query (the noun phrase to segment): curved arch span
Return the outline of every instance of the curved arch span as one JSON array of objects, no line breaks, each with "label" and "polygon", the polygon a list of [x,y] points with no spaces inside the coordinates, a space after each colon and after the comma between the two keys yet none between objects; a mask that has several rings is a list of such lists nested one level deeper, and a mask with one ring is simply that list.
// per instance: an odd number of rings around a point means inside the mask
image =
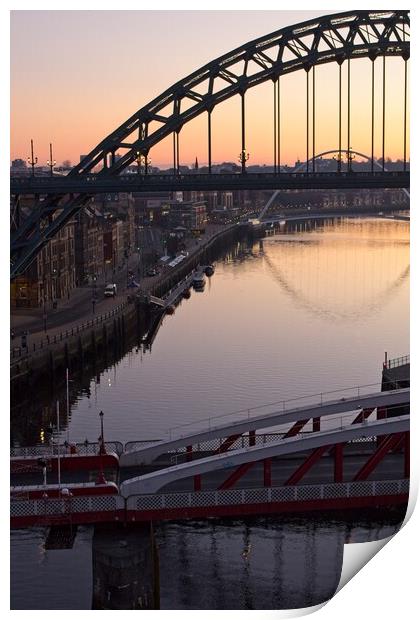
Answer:
[{"label": "curved arch span", "polygon": [[[100,174],[119,174],[141,154],[147,158],[150,148],[171,134],[179,134],[183,125],[204,112],[211,113],[214,107],[238,94],[243,96],[248,89],[270,80],[276,81],[280,76],[300,70],[308,71],[314,66],[328,63],[367,57],[373,60],[378,56],[402,56],[406,61],[410,54],[409,30],[410,20],[409,11],[358,11],[333,14],[286,27],[250,42],[212,61],[172,86],[139,110],[100,143],[69,173],[73,176],[91,171],[102,162],[104,167]],[[126,151],[119,159],[114,156],[118,150]],[[152,125],[155,121],[159,126],[152,131]],[[221,80],[222,88],[216,90]]]}]

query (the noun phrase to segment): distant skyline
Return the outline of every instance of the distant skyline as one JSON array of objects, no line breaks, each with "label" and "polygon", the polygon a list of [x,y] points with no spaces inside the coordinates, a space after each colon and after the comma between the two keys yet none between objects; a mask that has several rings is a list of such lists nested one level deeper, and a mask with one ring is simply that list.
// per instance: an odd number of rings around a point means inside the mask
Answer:
[{"label": "distant skyline", "polygon": [[[12,11],[11,16],[11,159],[29,157],[32,137],[39,165],[45,165],[49,157],[49,142],[53,143],[53,157],[59,164],[68,158],[74,164],[137,110],[172,84],[213,59],[250,40],[292,24],[336,11]],[[292,164],[297,159],[305,159],[306,149],[305,75],[301,71],[282,78],[282,163]],[[272,164],[272,85],[267,83],[247,91],[247,149],[250,154],[249,164]],[[338,75],[337,64],[317,67],[316,117],[317,121],[316,152],[337,148],[337,97]],[[370,85],[370,60],[353,60],[352,120],[351,145],[356,151],[370,152]],[[238,95],[217,107],[213,114],[213,158],[215,162],[236,161],[240,148],[240,128],[239,99]],[[386,157],[402,158],[402,90],[403,60],[389,57],[387,65]],[[206,117],[202,115],[183,128],[180,137],[180,165],[191,165],[197,156],[200,166],[207,163]],[[379,59],[375,64],[377,85],[376,109],[375,156],[381,158],[381,92],[382,64]],[[171,165],[171,140],[167,139],[150,151],[151,164],[163,167]],[[343,104],[343,148],[347,144],[345,104]]]}]

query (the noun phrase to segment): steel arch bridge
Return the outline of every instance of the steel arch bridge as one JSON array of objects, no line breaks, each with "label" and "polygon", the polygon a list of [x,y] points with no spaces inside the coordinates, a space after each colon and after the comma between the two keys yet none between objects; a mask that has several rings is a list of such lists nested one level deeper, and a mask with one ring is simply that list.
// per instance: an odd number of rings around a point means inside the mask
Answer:
[{"label": "steel arch bridge", "polygon": [[[93,194],[116,191],[246,188],[253,189],[352,187],[407,187],[409,182],[406,142],[407,114],[407,62],[410,56],[410,19],[408,11],[359,11],[334,14],[287,27],[252,41],[214,60],[175,84],[139,110],[103,140],[64,178],[30,178],[25,180],[11,179],[11,192],[15,199],[11,248],[12,278],[22,273],[42,248],[90,199]],[[306,153],[309,161],[309,75],[311,72],[315,94],[315,66],[335,62],[339,66],[340,88],[338,152],[350,152],[350,114],[347,123],[347,145],[343,148],[341,122],[341,75],[343,62],[347,61],[347,80],[350,87],[350,64],[353,59],[370,58],[373,72],[376,58],[382,57],[384,65],[387,56],[400,56],[404,61],[405,72],[404,91],[404,166],[401,172],[376,172],[364,173],[344,171],[340,174],[321,174],[307,168],[306,174],[289,174],[281,171],[280,92],[281,76],[303,70],[307,75]],[[246,174],[246,132],[245,111],[246,91],[269,80],[273,82],[274,92],[273,120],[273,173],[262,175]],[[237,94],[241,99],[241,159],[242,175],[212,175],[212,112],[216,106]],[[182,127],[201,114],[207,114],[208,175],[180,175],[179,143]],[[148,156],[151,148],[172,134],[173,138],[173,175],[150,175]],[[25,220],[19,206],[20,194],[35,194],[37,201]],[[143,174],[123,175],[124,171],[133,162],[137,163]],[[315,163],[315,108],[313,104],[312,141],[313,155]],[[385,134],[383,130],[382,150],[383,162],[385,153]],[[40,195],[46,196],[45,200],[39,200]]]}]

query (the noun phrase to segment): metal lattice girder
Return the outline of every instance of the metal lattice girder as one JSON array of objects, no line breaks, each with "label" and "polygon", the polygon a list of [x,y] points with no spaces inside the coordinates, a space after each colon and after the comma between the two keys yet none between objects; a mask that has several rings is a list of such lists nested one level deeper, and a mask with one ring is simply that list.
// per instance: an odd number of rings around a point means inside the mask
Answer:
[{"label": "metal lattice girder", "polygon": [[[150,148],[172,133],[179,133],[184,125],[205,111],[212,111],[214,107],[233,96],[245,93],[248,89],[270,80],[275,80],[282,75],[330,62],[342,62],[346,59],[369,57],[373,58],[382,55],[410,57],[410,19],[408,11],[394,11],[354,11],[325,16],[282,29],[248,43],[214,60],[175,84],[138,111],[99,144],[71,171],[70,175],[77,175],[92,171],[99,163],[106,162],[103,174],[118,174],[136,159],[138,151],[146,156]],[[120,149],[127,151],[120,159],[115,160],[115,152]],[[155,122],[160,125],[152,130],[151,122]],[[220,80],[222,88],[217,89]]]},{"label": "metal lattice girder", "polygon": [[353,478],[354,481],[366,480],[379,463],[383,460],[387,453],[391,451],[400,441],[404,437],[404,433],[396,433],[384,437],[376,451],[371,456],[368,460]]},{"label": "metal lattice girder", "polygon": [[[373,59],[379,56],[400,56],[406,60],[410,54],[410,19],[408,11],[354,11],[325,16],[282,29],[248,43],[214,60],[175,84],[139,110],[97,145],[68,175],[68,181],[86,178],[100,164],[104,165],[97,177],[112,179],[119,175],[141,155],[147,158],[150,149],[171,134],[177,137],[185,124],[203,113],[210,113],[219,104],[236,95],[244,95],[248,89],[268,81],[276,81],[280,76],[301,70],[307,71],[315,65],[367,57]],[[53,196],[43,201],[37,200],[29,217],[20,223],[11,240],[11,276],[15,277],[24,271],[42,248],[90,199],[89,187],[85,186],[71,191],[77,194],[62,204],[63,196]]]}]

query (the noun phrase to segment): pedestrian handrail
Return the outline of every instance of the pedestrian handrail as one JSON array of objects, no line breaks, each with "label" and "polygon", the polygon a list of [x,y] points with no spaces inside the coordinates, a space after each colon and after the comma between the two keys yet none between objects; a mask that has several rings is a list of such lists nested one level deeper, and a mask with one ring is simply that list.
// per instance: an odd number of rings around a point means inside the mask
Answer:
[{"label": "pedestrian handrail", "polygon": [[384,369],[390,369],[398,367],[404,365],[410,364],[410,355],[405,355],[407,356],[403,356],[396,358],[391,359],[384,362]]},{"label": "pedestrian handrail", "polygon": [[[175,436],[182,439],[183,435],[173,435],[174,431],[179,431],[179,429],[191,429],[192,426],[197,425],[204,429],[205,424],[208,431],[217,428],[213,421],[221,420],[224,425],[228,418],[234,418],[230,421],[244,421],[252,419],[251,412],[261,412],[261,415],[267,415],[270,413],[269,409],[275,407],[274,411],[286,412],[300,406],[304,407],[313,406],[322,406],[334,400],[339,400],[343,401],[356,398],[370,394],[373,392],[381,392],[382,387],[382,383],[374,383],[320,392],[308,395],[295,397],[254,406],[233,411],[202,419],[194,420],[195,421],[174,426],[168,429],[169,438],[174,440]],[[269,411],[262,411],[267,408]],[[331,398],[334,394],[335,398]]]},{"label": "pedestrian handrail", "polygon": [[[95,318],[72,327],[51,336],[47,334],[44,338],[25,347],[21,346],[11,348],[11,360],[18,359],[28,356],[30,352],[35,352],[51,345],[60,342],[102,322],[119,313],[130,303],[127,301],[120,304],[113,309]],[[217,231],[201,246],[201,250],[208,247],[216,239],[237,226],[231,225]],[[187,282],[194,270],[189,273],[166,293],[162,300],[166,301],[183,283]],[[176,266],[173,271],[169,273],[158,283],[149,291],[153,296],[156,292],[156,287],[164,285],[165,281],[176,276],[177,268]],[[187,264],[195,259],[194,254],[191,254],[186,261],[179,265],[179,269],[183,268]]]},{"label": "pedestrian handrail", "polygon": [[11,359],[20,358],[26,356],[31,352],[43,349],[43,348],[51,345],[83,332],[87,329],[99,324],[118,314],[128,306],[129,302],[125,301],[115,307],[111,310],[85,322],[76,325],[53,335],[48,334],[40,340],[31,344],[31,346],[22,347],[22,346],[11,348]]}]

